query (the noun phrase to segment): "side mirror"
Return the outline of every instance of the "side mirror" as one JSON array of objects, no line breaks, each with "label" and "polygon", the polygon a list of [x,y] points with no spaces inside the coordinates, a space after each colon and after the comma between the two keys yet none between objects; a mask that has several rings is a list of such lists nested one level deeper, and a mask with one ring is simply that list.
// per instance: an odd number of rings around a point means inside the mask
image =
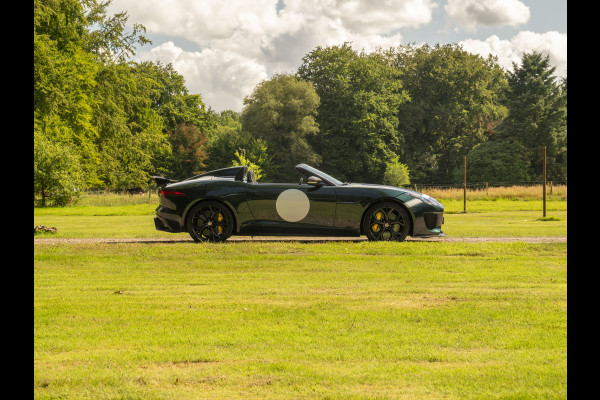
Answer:
[{"label": "side mirror", "polygon": [[323,184],[323,182],[321,178],[314,176],[310,176],[307,181],[307,184],[313,186],[322,186]]}]

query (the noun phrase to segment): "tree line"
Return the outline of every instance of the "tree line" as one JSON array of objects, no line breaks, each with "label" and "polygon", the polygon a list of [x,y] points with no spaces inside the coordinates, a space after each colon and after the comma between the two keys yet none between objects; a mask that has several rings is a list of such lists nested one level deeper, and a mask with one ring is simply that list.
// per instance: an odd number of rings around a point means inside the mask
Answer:
[{"label": "tree line", "polygon": [[258,84],[244,100],[244,110],[216,112],[205,104],[200,94],[189,94],[183,77],[169,64],[131,61],[136,45],[148,43],[142,24],[127,30],[127,12],[107,15],[108,0],[34,0],[34,200],[44,205],[64,205],[85,188],[126,189],[149,186],[153,174],[182,179],[213,169],[250,164],[261,181],[281,182],[297,180],[294,165],[305,162],[345,181],[395,184],[461,182],[463,157],[467,155],[468,177],[474,181],[538,181],[542,173],[541,148],[546,145],[548,180],[567,181],[566,79],[555,80],[548,57],[538,53],[526,53],[512,71],[503,71],[494,57],[483,58],[469,53],[456,44],[428,46],[403,45],[370,53],[355,50],[348,44],[316,48],[304,56],[298,70],[292,74],[278,74]]}]

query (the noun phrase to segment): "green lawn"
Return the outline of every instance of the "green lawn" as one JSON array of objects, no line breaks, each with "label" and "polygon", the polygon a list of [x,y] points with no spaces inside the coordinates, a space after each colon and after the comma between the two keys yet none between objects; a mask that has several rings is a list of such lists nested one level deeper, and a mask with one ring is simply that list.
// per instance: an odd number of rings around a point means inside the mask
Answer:
[{"label": "green lawn", "polygon": [[550,399],[567,398],[567,244],[483,243],[328,243],[234,242],[219,244],[176,243],[168,244],[35,244],[34,274],[34,398],[189,399],[196,398],[259,399],[481,399]]}]

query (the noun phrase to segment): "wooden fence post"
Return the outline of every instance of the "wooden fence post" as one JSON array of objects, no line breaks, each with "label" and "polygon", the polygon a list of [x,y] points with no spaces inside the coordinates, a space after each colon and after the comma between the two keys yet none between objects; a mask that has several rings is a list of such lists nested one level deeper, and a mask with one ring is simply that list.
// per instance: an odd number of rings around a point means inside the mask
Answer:
[{"label": "wooden fence post", "polygon": [[543,216],[545,219],[546,215],[546,146],[544,146],[543,151]]},{"label": "wooden fence post", "polygon": [[463,202],[464,210],[463,210],[466,214],[466,156],[464,156],[464,171],[463,190]]}]

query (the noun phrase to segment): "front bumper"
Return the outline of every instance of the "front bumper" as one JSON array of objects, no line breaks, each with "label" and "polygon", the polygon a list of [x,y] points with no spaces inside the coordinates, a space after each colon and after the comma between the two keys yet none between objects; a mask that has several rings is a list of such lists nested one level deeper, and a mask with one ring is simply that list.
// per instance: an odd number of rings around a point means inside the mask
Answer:
[{"label": "front bumper", "polygon": [[416,237],[446,236],[441,230],[444,220],[443,211],[438,212],[426,212],[422,215],[416,218],[414,222],[413,234],[411,236]]}]

